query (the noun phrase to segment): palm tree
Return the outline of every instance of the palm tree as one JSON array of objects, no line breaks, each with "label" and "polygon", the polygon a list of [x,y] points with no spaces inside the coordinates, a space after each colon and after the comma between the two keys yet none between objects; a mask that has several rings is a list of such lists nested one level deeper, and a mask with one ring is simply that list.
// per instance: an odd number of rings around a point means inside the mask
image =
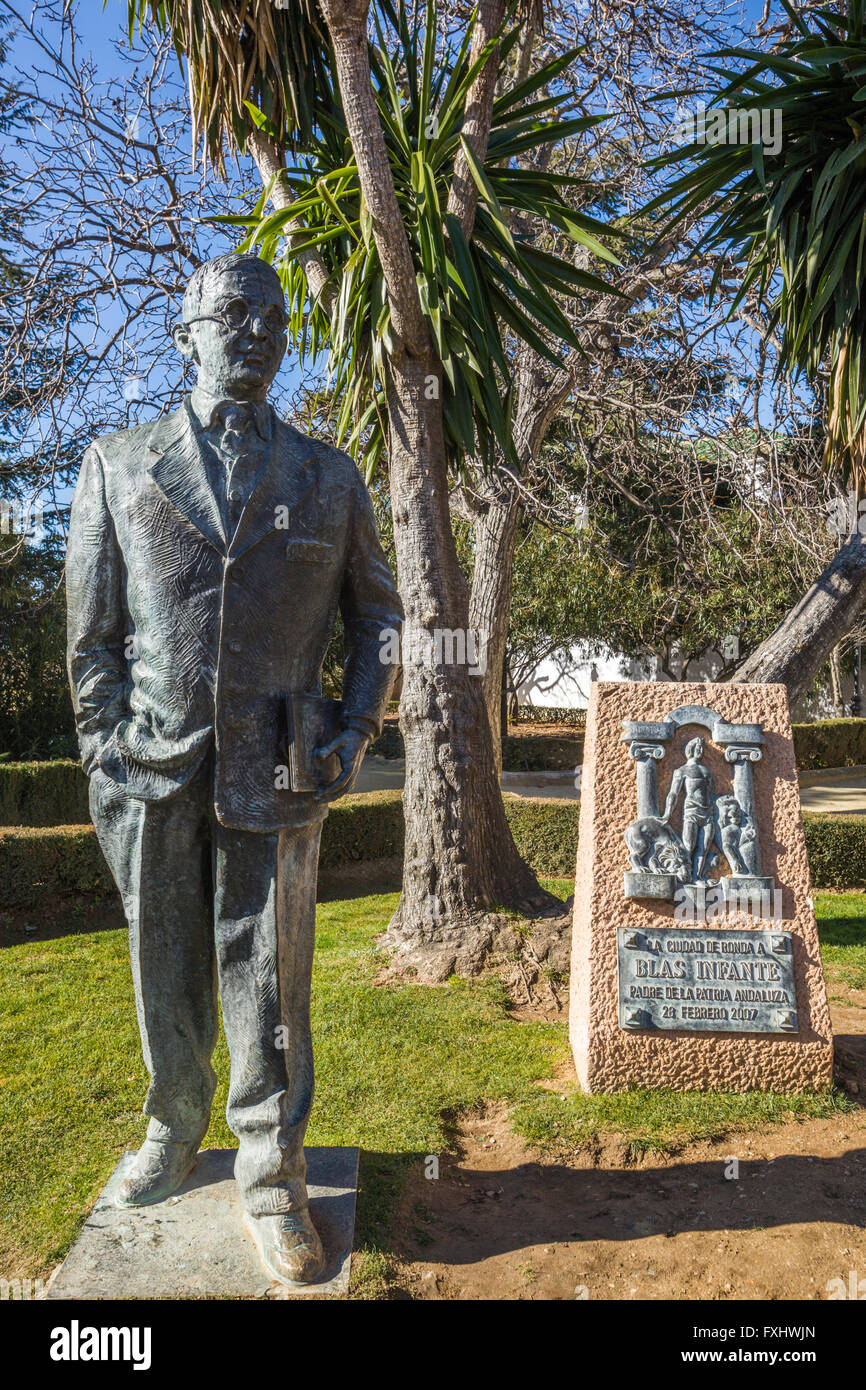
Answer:
[{"label": "palm tree", "polygon": [[[670,225],[697,218],[704,225],[695,252],[714,251],[741,264],[742,276],[730,310],[733,316],[747,299],[765,317],[766,333],[778,344],[778,370],[817,384],[824,373],[829,375],[825,460],[860,494],[866,477],[866,180],[866,39],[863,0],[847,0],[840,8],[803,11],[782,0],[790,22],[788,35],[772,53],[733,47],[712,56],[746,65],[738,72],[720,68],[721,83],[711,106],[718,108],[725,132],[749,133],[752,143],[714,139],[715,117],[708,111],[690,143],[660,157],[655,164],[675,171],[666,192],[649,205],[652,210],[673,199]],[[850,630],[866,601],[866,542],[855,529],[824,572],[773,633],[735,673],[734,681],[784,682],[792,699],[805,691],[840,639]],[[762,112],[780,112],[782,139],[779,151],[770,154],[757,138],[757,122]]]},{"label": "palm tree", "polygon": [[[563,231],[569,214],[553,178],[537,177],[535,188],[508,171],[520,133],[531,144],[557,103],[532,88],[513,88],[510,102],[496,106],[496,84],[518,35],[505,29],[505,0],[481,0],[458,56],[442,65],[432,0],[410,33],[405,13],[380,0],[377,14],[397,36],[408,65],[399,75],[383,45],[368,43],[369,0],[319,0],[336,87],[318,86],[313,134],[299,130],[285,99],[279,108],[263,98],[270,79],[244,77],[231,94],[232,119],[217,117],[220,64],[238,68],[237,44],[250,43],[236,22],[242,10],[249,26],[253,6],[223,1],[216,21],[203,0],[157,3],[131,0],[132,10],[170,28],[181,51],[193,40],[206,47],[189,65],[192,103],[214,159],[223,140],[252,152],[265,183],[257,223],[269,199],[276,211],[258,231],[263,251],[273,256],[283,235],[291,252],[285,267],[296,333],[309,333],[311,347],[328,340],[345,413],[342,421],[375,464],[377,439],[387,448],[398,579],[409,629],[420,638],[404,671],[400,722],[406,748],[406,844],[402,898],[394,926],[407,948],[457,939],[495,904],[533,912],[551,901],[517,853],[504,815],[484,694],[470,664],[447,653],[434,634],[468,633],[468,589],[458,561],[449,507],[449,463],[471,443],[483,450],[494,431],[509,449],[508,362],[502,349],[500,316],[516,336],[543,335],[570,332],[550,290],[568,294],[593,278],[517,244],[502,211],[502,198],[525,199]],[[590,244],[594,230],[572,214],[568,227]],[[302,158],[287,171],[286,154],[293,142]],[[440,124],[428,127],[421,114],[435,114]],[[305,327],[306,298],[314,307]]]},{"label": "palm tree", "polygon": [[[370,61],[391,170],[439,360],[443,367],[443,415],[454,506],[471,522],[475,538],[469,629],[484,632],[486,667],[480,675],[498,773],[502,747],[501,696],[520,494],[512,480],[522,473],[551,417],[550,382],[558,380],[565,394],[572,378],[563,369],[563,348],[581,352],[573,321],[588,299],[615,298],[603,281],[574,261],[616,260],[599,239],[611,229],[577,210],[598,189],[581,179],[553,173],[547,156],[553,147],[566,151],[600,116],[561,120],[555,82],[577,53],[567,49],[529,74],[530,37],[516,25],[500,46],[500,68],[486,157],[472,172],[478,195],[473,235],[469,240],[447,206],[461,144],[465,99],[473,78],[470,23],[460,45],[435,45],[436,28],[429,18],[423,30],[391,10],[392,52],[380,27]],[[337,435],[363,463],[369,481],[386,449],[388,429],[384,371],[391,316],[338,91],[334,90],[330,114],[302,159],[278,180],[293,194],[288,207],[247,220],[249,245],[259,244],[264,257],[278,258],[290,301],[294,342],[301,355],[328,345],[333,399],[338,404]],[[314,247],[329,271],[327,306],[318,300],[308,314],[308,277],[297,259]],[[307,230],[286,253],[282,231],[288,221]],[[260,128],[279,138],[262,113],[252,112]],[[558,242],[570,250],[570,260],[544,249]],[[519,44],[518,59],[509,73],[509,49]]]}]

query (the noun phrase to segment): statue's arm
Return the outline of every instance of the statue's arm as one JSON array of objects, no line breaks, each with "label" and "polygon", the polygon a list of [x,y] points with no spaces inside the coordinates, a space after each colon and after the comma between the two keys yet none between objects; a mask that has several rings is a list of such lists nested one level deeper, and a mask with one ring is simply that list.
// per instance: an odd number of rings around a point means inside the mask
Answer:
[{"label": "statue's arm", "polygon": [[98,450],[92,446],[84,456],[71,508],[66,563],[67,615],[67,665],[82,763],[88,776],[94,769],[102,749],[118,723],[128,714],[126,703],[128,668],[125,652],[127,635],[123,599],[123,562],[106,499],[103,466]]},{"label": "statue's arm", "polygon": [[671,782],[663,813],[661,819],[665,821],[668,821],[675,807],[683,779],[683,772],[682,768],[677,768],[674,773]]},{"label": "statue's arm", "polygon": [[385,709],[398,669],[392,660],[380,660],[394,647],[393,634],[401,632],[403,612],[392,574],[380,542],[371,500],[359,473],[355,470],[354,520],[340,599],[340,609],[344,624],[346,652],[343,677],[343,725],[375,738],[380,734]]}]

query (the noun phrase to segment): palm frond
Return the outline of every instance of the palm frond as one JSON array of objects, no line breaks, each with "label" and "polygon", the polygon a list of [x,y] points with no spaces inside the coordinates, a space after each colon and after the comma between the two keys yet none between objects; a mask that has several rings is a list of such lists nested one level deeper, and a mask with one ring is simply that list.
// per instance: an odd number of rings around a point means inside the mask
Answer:
[{"label": "palm frond", "polygon": [[803,12],[784,3],[797,31],[774,53],[733,47],[712,56],[724,63],[746,63],[745,70],[717,69],[719,84],[712,104],[723,116],[727,131],[744,129],[749,112],[779,112],[782,138],[778,152],[769,151],[760,144],[712,140],[708,132],[652,161],[655,167],[672,171],[666,189],[645,210],[670,209],[667,231],[682,220],[698,218],[703,230],[695,250],[720,252],[742,263],[743,273],[730,310],[733,315],[750,296],[757,300],[781,346],[777,370],[815,382],[824,370],[831,376],[826,459],[861,484],[866,480],[866,292],[866,40],[863,0],[848,0],[844,7]]},{"label": "palm frond", "polygon": [[186,59],[193,128],[193,148],[203,145],[205,153],[221,169],[226,148],[244,150],[249,122],[248,102],[261,111],[287,148],[294,149],[311,138],[322,94],[330,91],[328,76],[328,42],[317,0],[288,0],[278,8],[271,0],[127,0],[129,33],[149,21],[160,34],[171,36],[180,60]]}]

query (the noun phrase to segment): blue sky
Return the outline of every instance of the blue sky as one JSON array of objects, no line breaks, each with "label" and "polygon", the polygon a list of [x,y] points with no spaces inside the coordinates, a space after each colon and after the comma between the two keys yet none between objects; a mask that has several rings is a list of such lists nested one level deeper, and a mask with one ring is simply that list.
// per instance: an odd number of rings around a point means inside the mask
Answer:
[{"label": "blue sky", "polygon": [[[109,0],[104,8],[101,0],[77,0],[77,24],[81,45],[91,52],[99,79],[108,79],[125,71],[124,66],[116,51],[116,44],[125,38],[127,6],[126,0]],[[762,0],[745,0],[741,10],[736,0],[732,0],[732,16],[742,13],[752,24],[759,18],[763,8]],[[290,358],[280,378],[279,384],[293,390],[300,378],[296,363]],[[23,51],[19,56],[22,67],[28,66]],[[151,411],[145,405],[143,413],[145,417]],[[563,9],[567,8],[568,0],[562,0]]]},{"label": "blue sky", "polygon": [[[84,40],[90,47],[99,67],[108,73],[115,67],[116,61],[113,46],[115,40],[126,35],[127,0],[108,0],[104,10],[100,0],[78,0],[78,28]],[[763,0],[742,0],[741,8],[747,22],[754,25],[763,13]],[[569,0],[557,0],[557,6],[567,10]]]}]

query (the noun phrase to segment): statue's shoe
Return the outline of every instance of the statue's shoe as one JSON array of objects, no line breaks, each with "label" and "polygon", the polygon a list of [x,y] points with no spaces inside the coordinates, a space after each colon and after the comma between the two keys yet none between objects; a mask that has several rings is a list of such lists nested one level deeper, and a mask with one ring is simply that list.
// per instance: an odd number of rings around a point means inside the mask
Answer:
[{"label": "statue's shoe", "polygon": [[127,1207],[153,1204],[165,1200],[179,1187],[195,1165],[199,1143],[181,1143],[169,1141],[156,1141],[147,1139],[140,1148],[131,1171],[120,1185],[116,1199],[116,1206]]},{"label": "statue's shoe", "polygon": [[255,1217],[248,1213],[244,1214],[244,1225],[254,1241],[264,1268],[276,1280],[285,1284],[309,1284],[318,1277],[324,1266],[324,1256],[321,1240],[312,1222],[308,1207],[297,1212]]}]

